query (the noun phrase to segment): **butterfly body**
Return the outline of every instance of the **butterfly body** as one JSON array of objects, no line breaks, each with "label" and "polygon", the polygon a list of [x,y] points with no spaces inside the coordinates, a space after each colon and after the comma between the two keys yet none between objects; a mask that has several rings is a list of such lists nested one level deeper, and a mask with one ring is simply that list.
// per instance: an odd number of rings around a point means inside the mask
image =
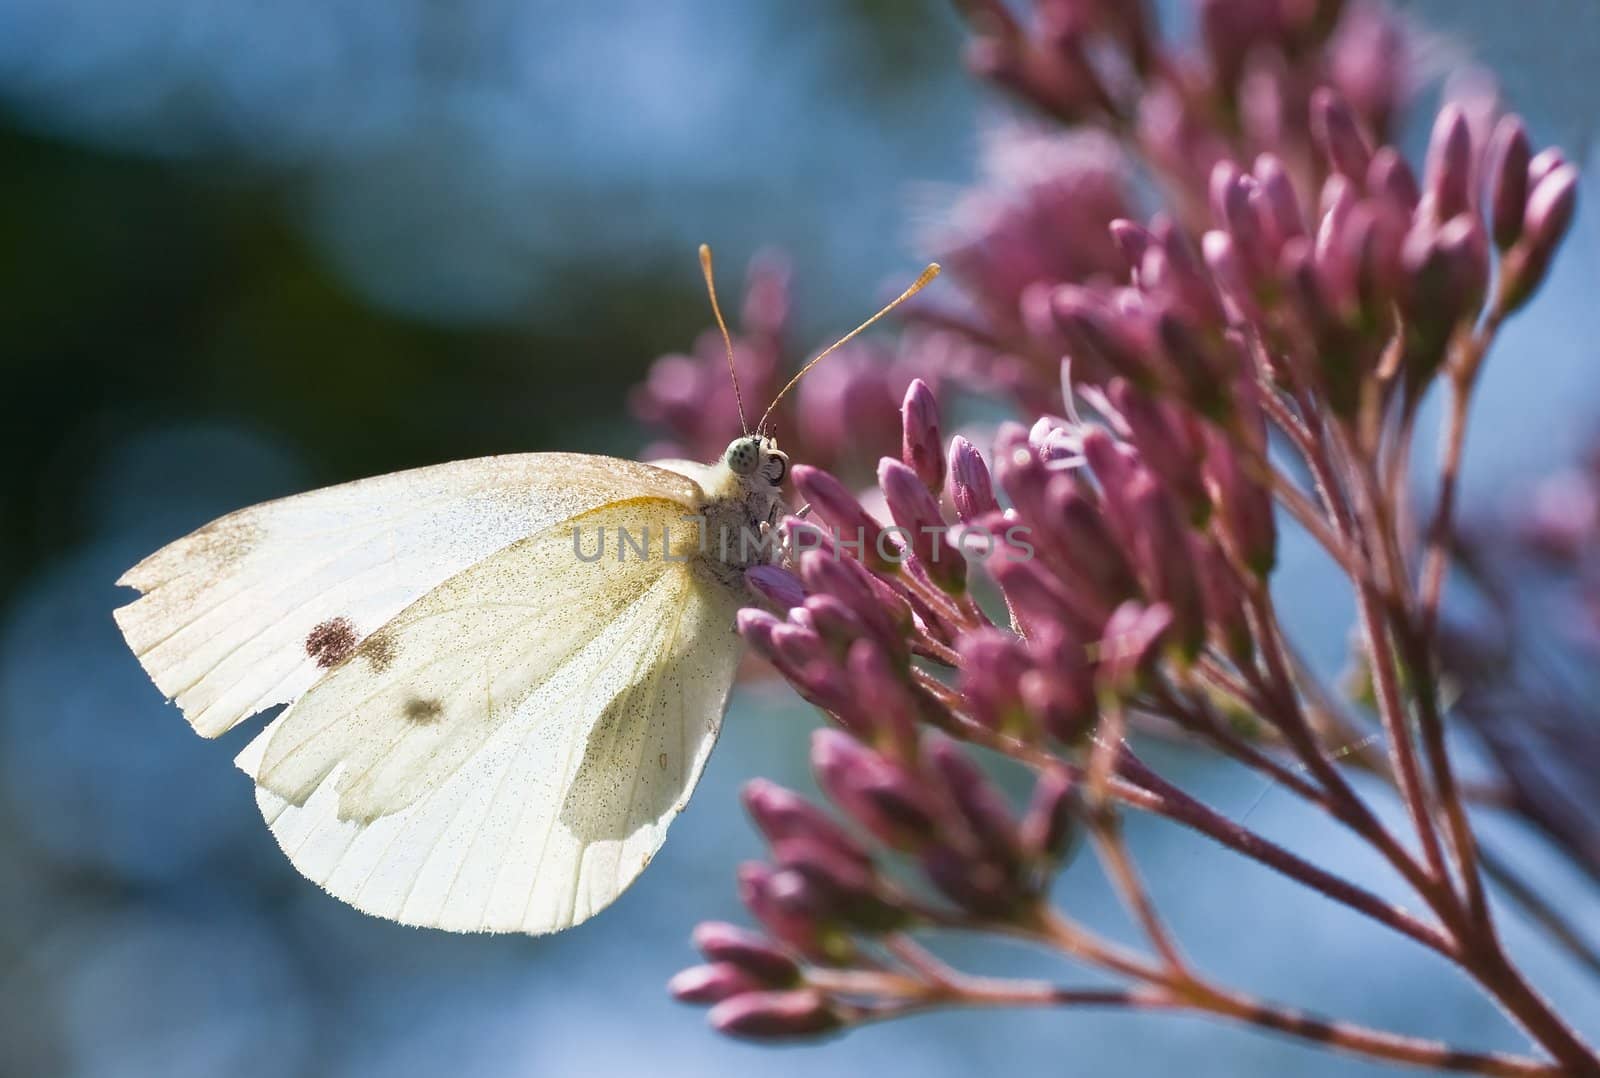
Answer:
[{"label": "butterfly body", "polygon": [[546,932],[577,924],[614,901],[648,863],[695,785],[717,734],[740,651],[733,620],[744,599],[743,570],[772,553],[761,541],[777,515],[786,460],[769,438],[745,437],[714,464],[645,464],[568,454],[531,454],[441,465],[321,490],[234,513],[156,552],[122,578],[144,595],[115,616],[145,669],[201,734],[214,737],[277,703],[290,705],[250,742],[235,762],[256,782],[258,805],[283,849],[300,871],[361,910],[407,923],[459,930]]}]

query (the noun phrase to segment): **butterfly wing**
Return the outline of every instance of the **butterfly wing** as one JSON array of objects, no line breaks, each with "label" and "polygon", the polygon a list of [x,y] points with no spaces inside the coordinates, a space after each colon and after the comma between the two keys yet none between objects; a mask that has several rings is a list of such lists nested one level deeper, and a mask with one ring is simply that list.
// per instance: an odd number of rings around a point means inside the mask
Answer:
[{"label": "butterfly wing", "polygon": [[144,596],[114,613],[119,626],[152,679],[203,736],[217,736],[257,711],[295,699],[377,628],[434,586],[507,545],[558,521],[620,498],[647,493],[693,505],[701,495],[693,482],[673,472],[627,461],[574,454],[523,454],[456,462],[344,484],[252,507],[230,514],[155,553],[126,573],[118,583],[137,588]]},{"label": "butterfly wing", "polygon": [[[695,784],[716,736],[740,651],[734,625],[740,592],[689,563],[616,554],[616,531],[658,540],[690,509],[677,499],[635,498],[604,506],[517,542],[458,574],[408,607],[306,693],[242,753],[238,764],[257,779],[259,804],[281,845],[301,872],[363,911],[411,924],[459,930],[549,932],[578,923],[611,903],[645,867]],[[594,543],[603,533],[609,546],[594,562]]]},{"label": "butterfly wing", "polygon": [[709,489],[715,486],[721,464],[711,464],[676,458],[660,458],[648,462],[651,466],[678,474],[692,480],[704,488]]}]

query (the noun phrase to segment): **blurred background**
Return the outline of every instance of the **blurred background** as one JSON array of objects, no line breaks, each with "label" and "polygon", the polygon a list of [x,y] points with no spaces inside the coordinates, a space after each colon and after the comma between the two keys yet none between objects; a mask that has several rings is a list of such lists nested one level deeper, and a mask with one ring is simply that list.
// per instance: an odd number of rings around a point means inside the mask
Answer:
[{"label": "blurred background", "polygon": [[[693,245],[712,241],[731,292],[750,253],[775,244],[792,257],[802,338],[846,329],[927,258],[911,240],[919,213],[971,176],[980,123],[997,108],[960,71],[961,30],[943,0],[811,0],[807,4],[519,0],[0,0],[0,1072],[33,1075],[500,1075],[777,1073],[1008,1074],[1373,1075],[1392,1071],[1210,1023],[1097,1013],[955,1014],[865,1030],[839,1041],[773,1051],[714,1038],[662,985],[692,958],[686,934],[703,917],[739,918],[732,869],[758,849],[736,806],[737,784],[758,773],[806,788],[804,743],[815,717],[778,691],[740,690],[706,781],[649,874],[598,921],[554,939],[454,937],[363,918],[295,875],[259,821],[248,782],[229,765],[246,731],[206,743],[158,696],[112,626],[119,573],[158,546],[232,508],[331,482],[468,455],[554,448],[632,454],[649,438],[626,417],[625,394],[657,353],[684,348],[708,321]],[[1203,965],[1251,990],[1373,1024],[1489,1049],[1521,1046],[1490,1005],[1430,956],[1180,833],[1136,821],[1133,839],[1174,922]],[[1600,392],[1594,185],[1543,296],[1506,331],[1482,399],[1466,490],[1480,508],[1575,452],[1595,423]],[[1586,0],[1462,4],[1439,0],[1402,7],[1432,30],[1438,67],[1490,66],[1536,136],[1587,163],[1599,102],[1600,10]],[[1219,807],[1356,875],[1372,869],[1363,850],[1251,779],[1169,748],[1156,758]],[[1491,827],[1497,842],[1594,938],[1600,938],[1600,894],[1527,833]],[[1595,983],[1513,916],[1507,933],[1536,980],[1594,1035],[1600,1031]],[[1341,660],[1347,611],[1292,548],[1277,582],[1306,614],[1302,638],[1330,669]],[[1111,934],[1125,930],[1092,865],[1065,874],[1062,899]],[[994,970],[1044,970],[1031,956],[962,954]]]}]

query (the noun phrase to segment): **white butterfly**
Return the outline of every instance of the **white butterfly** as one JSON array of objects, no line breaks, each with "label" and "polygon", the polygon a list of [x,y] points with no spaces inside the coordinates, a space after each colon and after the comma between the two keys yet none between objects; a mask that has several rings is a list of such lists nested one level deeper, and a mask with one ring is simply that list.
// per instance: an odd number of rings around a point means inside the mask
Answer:
[{"label": "white butterfly", "polygon": [[[736,439],[714,465],[669,460],[653,465],[574,454],[527,454],[458,462],[362,480],[240,510],[159,550],[120,578],[143,595],[114,616],[146,671],[202,736],[217,737],[260,710],[290,703],[235,759],[256,784],[258,805],[285,853],[302,873],[357,909],[409,924],[454,930],[547,933],[580,923],[613,902],[646,867],[697,782],[718,732],[742,647],[734,628],[747,566],[772,554],[759,540],[783,510],[778,490],[788,467],[774,440],[758,433]],[[900,299],[913,294],[938,271],[932,266]],[[700,256],[710,286],[709,251]]]},{"label": "white butterfly", "polygon": [[741,649],[734,627],[746,564],[766,552],[739,540],[775,520],[787,459],[769,438],[739,438],[715,466],[668,462],[665,467],[574,454],[527,454],[453,463],[359,481],[249,508],[222,518],[150,556],[120,579],[144,594],[115,618],[146,671],[203,736],[218,736],[261,709],[292,702],[235,760],[257,783],[257,803],[284,851],[303,874],[363,911],[410,924],[458,930],[548,932],[579,923],[611,903],[644,869],[689,797],[715,740]]}]

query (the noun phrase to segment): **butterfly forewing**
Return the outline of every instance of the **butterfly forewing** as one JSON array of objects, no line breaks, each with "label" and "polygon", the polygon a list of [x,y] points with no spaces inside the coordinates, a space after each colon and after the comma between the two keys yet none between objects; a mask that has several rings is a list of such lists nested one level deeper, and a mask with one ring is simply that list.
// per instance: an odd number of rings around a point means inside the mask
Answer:
[{"label": "butterfly forewing", "polygon": [[118,581],[145,594],[116,612],[116,620],[151,678],[204,736],[217,736],[257,711],[295,699],[399,611],[441,582],[516,540],[583,511],[623,498],[653,495],[691,505],[701,496],[695,483],[666,470],[610,458],[570,454],[524,454],[456,462],[363,480],[259,505],[228,515],[151,555]]}]

